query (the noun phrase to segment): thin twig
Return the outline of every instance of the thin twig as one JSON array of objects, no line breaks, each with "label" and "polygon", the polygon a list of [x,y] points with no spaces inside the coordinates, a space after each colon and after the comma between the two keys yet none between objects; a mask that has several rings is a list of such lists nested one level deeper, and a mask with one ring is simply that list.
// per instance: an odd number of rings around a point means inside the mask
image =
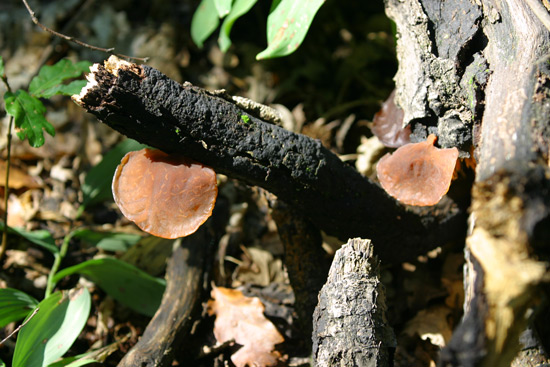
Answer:
[{"label": "thin twig", "polygon": [[[7,152],[6,169],[5,178],[4,201],[4,208],[5,210],[3,219],[4,221],[4,227],[2,235],[2,241],[0,245],[0,262],[4,255],[7,248],[7,239],[8,227],[7,223],[8,215],[8,209],[9,187],[9,178],[11,163],[11,151],[12,129],[14,118],[13,116],[10,116],[8,127],[7,138]],[[0,77],[6,86],[8,92],[11,92],[11,88],[8,82],[7,78],[5,74],[0,76]]]},{"label": "thin twig", "polygon": [[32,319],[36,314],[39,310],[39,307],[36,307],[30,316],[20,325],[5,338],[1,341],[0,340],[0,345],[1,345],[15,334]]},{"label": "thin twig", "polygon": [[[35,15],[35,13],[29,5],[27,0],[22,0],[30,15],[33,22],[45,31],[53,35],[63,39],[67,41],[75,43],[83,47],[102,52],[113,54],[114,48],[104,48],[88,44],[77,39],[73,37],[65,35],[61,33],[55,31],[39,22],[39,21]],[[144,58],[135,57],[121,54],[114,54],[122,58],[136,60],[142,62],[147,62],[148,57]]]}]

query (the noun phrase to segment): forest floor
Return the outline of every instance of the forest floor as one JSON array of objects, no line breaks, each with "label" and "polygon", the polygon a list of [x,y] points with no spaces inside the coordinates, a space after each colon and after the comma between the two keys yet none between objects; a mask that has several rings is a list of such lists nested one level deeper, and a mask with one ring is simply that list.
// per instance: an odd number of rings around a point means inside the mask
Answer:
[{"label": "forest floor", "polygon": [[[255,55],[265,47],[264,31],[269,2],[262,1],[235,24],[231,35],[234,44],[225,55],[218,49],[215,35],[199,50],[189,36],[190,20],[197,2],[99,0],[76,16],[70,12],[78,1],[53,0],[39,3],[35,9],[42,22],[92,44],[117,47],[117,52],[150,58],[148,64],[180,82],[187,81],[208,89],[226,89],[231,95],[241,95],[262,103],[274,105],[282,115],[285,128],[316,138],[347,162],[372,178],[374,165],[381,152],[369,128],[373,117],[392,90],[396,64],[391,24],[384,14],[382,2],[328,2],[319,12],[302,46],[292,56],[256,62]],[[15,138],[12,154],[8,224],[28,231],[47,230],[59,245],[68,234],[78,228],[137,235],[141,246],[103,245],[77,238],[71,240],[62,268],[103,256],[114,256],[134,264],[154,276],[161,277],[174,240],[153,239],[123,217],[112,200],[106,200],[77,214],[83,198],[81,187],[88,171],[124,138],[86,113],[67,97],[55,97],[47,101],[47,118],[55,127],[56,137],[47,136],[44,147],[33,148]],[[213,263],[215,286],[241,289],[246,296],[258,296],[265,305],[265,313],[286,340],[280,345],[281,365],[308,365],[309,342],[295,327],[294,297],[283,262],[283,249],[263,191],[220,176],[220,193],[231,205],[231,216]],[[389,266],[383,263],[381,278],[386,288],[389,321],[398,337],[395,366],[435,366],[438,352],[448,341],[462,314],[463,294],[463,238],[454,243],[445,243],[413,262]],[[12,88],[26,87],[41,66],[65,58],[103,62],[107,55],[60,42],[34,26],[20,1],[11,0],[0,3],[0,50]],[[115,343],[116,347],[104,356],[103,365],[114,366],[139,338],[149,320],[115,301],[91,283],[71,277],[58,284],[59,289],[68,289],[79,282],[88,286],[92,294],[92,312],[85,328],[69,353],[73,355]],[[12,234],[4,260],[0,262],[0,288],[13,287],[42,300],[53,258],[49,252]],[[205,313],[193,339],[193,350],[203,350],[217,345],[213,333],[214,317]],[[226,366],[236,346],[212,351],[190,364],[196,366]],[[6,161],[6,132],[8,120],[1,106],[2,119],[0,177],[4,177]],[[16,337],[0,345],[0,357],[9,367]],[[328,261],[343,242],[327,237],[322,249]],[[189,352],[176,353],[175,365],[188,365]],[[0,331],[0,340],[9,334],[17,325],[13,323]],[[153,245],[154,252],[143,252]]]}]

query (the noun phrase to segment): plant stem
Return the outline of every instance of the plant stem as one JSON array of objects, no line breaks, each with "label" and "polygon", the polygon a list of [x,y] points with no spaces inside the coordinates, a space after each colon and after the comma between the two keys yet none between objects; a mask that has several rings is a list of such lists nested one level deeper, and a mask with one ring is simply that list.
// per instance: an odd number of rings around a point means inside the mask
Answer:
[{"label": "plant stem", "polygon": [[[0,245],[0,261],[1,261],[5,253],[7,246],[7,237],[8,227],[7,223],[8,215],[8,209],[9,187],[9,180],[11,152],[12,127],[13,125],[14,117],[10,116],[7,135],[7,150],[6,173],[5,178],[4,201],[4,207],[5,211],[3,220],[4,222],[4,227],[2,235],[2,241]],[[11,88],[8,82],[7,78],[5,74],[0,75],[1,80],[5,84],[8,91],[11,92]]]},{"label": "plant stem", "polygon": [[75,232],[71,232],[65,237],[61,246],[60,252],[54,255],[54,262],[51,269],[50,274],[49,272],[45,293],[45,299],[51,294],[53,289],[55,285],[53,279],[59,268],[62,260],[65,256],[68,250],[69,243],[73,236]]},{"label": "plant stem", "polygon": [[10,116],[8,128],[7,139],[7,150],[6,171],[5,178],[4,201],[4,205],[5,211],[3,220],[4,222],[4,229],[2,235],[2,241],[0,247],[0,261],[1,261],[5,253],[7,246],[7,237],[8,227],[7,223],[8,217],[8,209],[9,187],[9,182],[11,151],[11,142],[12,134],[11,134],[14,116]]}]

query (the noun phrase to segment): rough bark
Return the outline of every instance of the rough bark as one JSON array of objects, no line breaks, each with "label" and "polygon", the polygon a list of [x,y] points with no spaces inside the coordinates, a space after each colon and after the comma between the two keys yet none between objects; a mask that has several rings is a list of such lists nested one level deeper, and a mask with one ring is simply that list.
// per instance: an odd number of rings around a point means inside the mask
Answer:
[{"label": "rough bark", "polygon": [[319,302],[314,314],[313,355],[316,366],[354,366],[358,367],[377,366],[393,366],[393,354],[396,342],[393,330],[388,324],[385,314],[386,309],[384,288],[379,279],[379,262],[373,253],[373,247],[370,240],[349,239],[347,244],[337,251],[330,269],[328,278],[319,295]]},{"label": "rough bark", "polygon": [[465,315],[449,346],[442,354],[442,364],[455,366],[504,366],[509,364],[519,349],[518,338],[529,322],[526,314],[544,298],[543,288],[548,286],[550,188],[548,164],[550,75],[548,66],[550,45],[550,32],[539,20],[549,15],[529,6],[531,1],[514,0],[496,1],[489,0],[442,2],[438,0],[414,0],[410,1],[386,0],[387,12],[397,23],[399,70],[396,76],[397,101],[405,111],[405,122],[413,126],[413,139],[423,139],[428,132],[436,132],[442,145],[459,147],[462,156],[470,155],[473,146],[477,165],[470,212],[471,229],[467,241],[467,263]]},{"label": "rough bark", "polygon": [[420,216],[408,211],[385,193],[378,185],[368,180],[321,145],[319,141],[294,133],[256,118],[225,99],[188,84],[182,85],[171,80],[155,69],[110,59],[105,66],[95,64],[87,86],[74,100],[105,123],[124,134],[139,141],[167,152],[181,154],[210,166],[219,172],[253,185],[258,185],[277,195],[282,200],[311,219],[317,227],[344,240],[357,236],[370,238],[377,243],[377,253],[383,261],[392,262],[410,259],[449,239],[464,229],[465,219],[460,210],[440,211],[441,218],[430,214]]}]

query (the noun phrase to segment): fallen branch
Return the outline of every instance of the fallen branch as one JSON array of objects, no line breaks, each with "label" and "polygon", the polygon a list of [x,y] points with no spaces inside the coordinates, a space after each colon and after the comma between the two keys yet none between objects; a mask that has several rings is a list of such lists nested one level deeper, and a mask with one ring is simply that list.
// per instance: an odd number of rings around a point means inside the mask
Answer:
[{"label": "fallen branch", "polygon": [[383,261],[392,262],[410,259],[463,233],[465,226],[465,216],[459,210],[443,211],[439,218],[432,215],[420,216],[408,211],[385,193],[380,187],[362,176],[315,140],[300,134],[296,134],[257,118],[226,99],[189,84],[180,85],[153,68],[129,63],[111,57],[104,65],[94,64],[88,77],[89,82],[79,96],[73,96],[74,101],[108,125],[129,137],[169,153],[177,153],[210,166],[219,172],[253,185],[260,186],[275,194],[282,200],[311,219],[318,228],[343,240],[359,236],[372,239],[377,245],[377,253]]}]

